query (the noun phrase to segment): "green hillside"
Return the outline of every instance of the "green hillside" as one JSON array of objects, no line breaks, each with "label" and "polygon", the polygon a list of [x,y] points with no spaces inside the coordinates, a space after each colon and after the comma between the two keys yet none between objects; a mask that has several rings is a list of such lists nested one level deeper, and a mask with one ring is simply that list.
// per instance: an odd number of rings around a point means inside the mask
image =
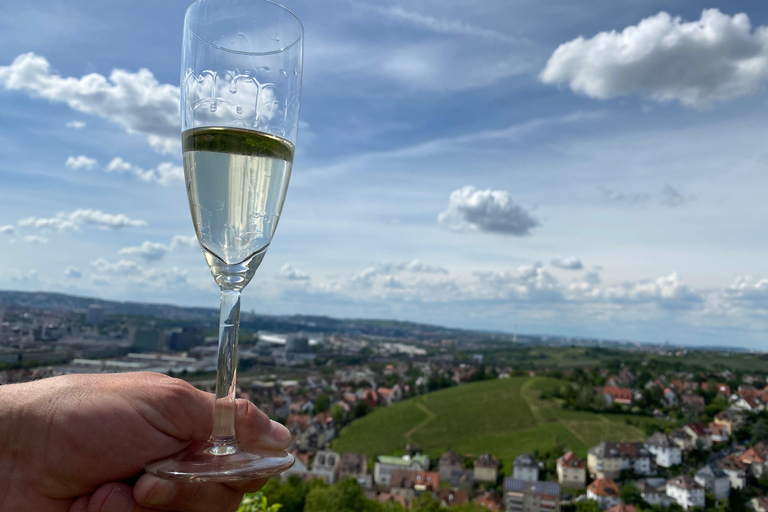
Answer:
[{"label": "green hillside", "polygon": [[[380,408],[345,428],[333,444],[333,450],[341,452],[362,452],[373,458],[377,455],[402,453],[407,443],[417,443],[431,458],[438,457],[451,446],[459,453],[478,455],[486,450],[503,460],[507,467],[518,454],[537,450],[549,450],[556,441],[584,457],[588,448],[598,443],[602,439],[618,441],[643,440],[646,436],[641,429],[625,422],[629,415],[603,414],[563,410],[555,399],[539,400],[541,391],[564,383],[555,379],[518,377],[481,382],[446,389],[411,399],[387,408]],[[645,417],[631,416],[634,424],[655,420]]]}]

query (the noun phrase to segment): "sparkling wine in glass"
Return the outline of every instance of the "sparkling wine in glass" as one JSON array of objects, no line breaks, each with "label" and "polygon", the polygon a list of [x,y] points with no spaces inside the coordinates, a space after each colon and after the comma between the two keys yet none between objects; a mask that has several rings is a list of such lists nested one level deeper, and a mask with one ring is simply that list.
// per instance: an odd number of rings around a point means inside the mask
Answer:
[{"label": "sparkling wine in glass", "polygon": [[242,449],[234,433],[237,351],[241,291],[250,281],[264,257],[278,223],[290,177],[297,129],[302,70],[303,28],[297,17],[284,7],[269,0],[199,0],[187,9],[184,25],[181,82],[182,151],[187,191],[194,228],[208,266],[221,291],[217,379],[213,430],[207,442],[195,444],[173,457],[150,464],[145,470],[163,478],[186,481],[234,481],[274,475],[291,467],[294,457],[284,452],[258,452]]}]

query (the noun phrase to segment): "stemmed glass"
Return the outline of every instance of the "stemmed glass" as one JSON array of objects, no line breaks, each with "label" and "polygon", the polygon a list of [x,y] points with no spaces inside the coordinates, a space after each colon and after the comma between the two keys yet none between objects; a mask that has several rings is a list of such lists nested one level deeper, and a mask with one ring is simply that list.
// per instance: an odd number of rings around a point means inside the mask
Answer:
[{"label": "stemmed glass", "polygon": [[188,198],[195,230],[206,261],[221,291],[217,378],[213,431],[207,442],[193,445],[173,457],[148,465],[146,471],[164,478],[186,481],[233,481],[273,475],[292,467],[294,457],[284,452],[255,452],[242,450],[234,433],[237,351],[241,290],[248,284],[264,257],[278,223],[290,176],[297,130],[302,71],[303,27],[297,17],[284,7],[269,0],[199,0],[187,9],[184,24],[181,81],[181,117],[183,160]]}]

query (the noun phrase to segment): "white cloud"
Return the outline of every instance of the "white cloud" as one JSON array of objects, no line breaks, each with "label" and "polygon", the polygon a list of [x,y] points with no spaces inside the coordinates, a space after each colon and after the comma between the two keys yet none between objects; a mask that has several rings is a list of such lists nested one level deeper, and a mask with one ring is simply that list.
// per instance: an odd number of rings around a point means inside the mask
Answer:
[{"label": "white cloud", "polygon": [[86,225],[95,226],[101,229],[117,230],[132,227],[139,227],[147,225],[146,221],[133,219],[123,214],[109,214],[99,210],[87,209],[79,209],[69,213],[65,212],[58,213],[56,217],[50,218],[43,218],[31,217],[20,220],[17,225],[24,227],[32,227],[42,231],[53,232],[60,232],[70,230],[76,230],[82,225]]},{"label": "white cloud", "polygon": [[73,120],[74,121],[67,122],[65,126],[69,128],[71,128],[77,130],[84,128],[86,125],[86,123],[81,121]]},{"label": "white cloud", "polygon": [[674,272],[666,276],[653,280],[610,286],[604,290],[604,297],[609,301],[619,303],[631,303],[656,302],[665,307],[675,309],[682,309],[697,305],[703,302],[703,295],[683,283],[679,278],[678,273]]},{"label": "white cloud", "polygon": [[195,235],[189,236],[177,235],[172,238],[170,245],[170,248],[174,250],[181,249],[192,249],[194,248],[199,249],[199,243]]},{"label": "white cloud", "polygon": [[182,167],[173,164],[169,162],[164,162],[160,164],[154,169],[145,170],[126,161],[120,157],[115,157],[106,167],[107,172],[128,173],[132,173],[143,181],[150,183],[157,183],[164,186],[167,186],[184,182],[184,172]]},{"label": "white cloud", "polygon": [[95,159],[82,155],[75,157],[71,156],[66,160],[65,165],[71,169],[75,170],[83,168],[88,170],[92,169],[97,165],[97,161]]},{"label": "white cloud", "polygon": [[0,66],[0,85],[6,89],[22,91],[31,96],[44,98],[51,101],[66,103],[73,110],[107,119],[123,128],[129,133],[145,134],[154,149],[165,152],[173,148],[174,152],[179,148],[179,87],[167,84],[160,84],[149,70],[142,69],[134,73],[119,69],[114,69],[108,78],[96,73],[90,73],[80,78],[62,77],[51,72],[50,65],[46,59],[31,52],[17,56],[9,66]]},{"label": "white cloud", "polygon": [[307,274],[299,270],[294,268],[288,263],[287,263],[281,267],[280,271],[280,275],[285,278],[289,280],[300,281],[306,281],[310,280],[310,276]]},{"label": "white cloud", "polygon": [[64,275],[69,278],[78,279],[82,277],[82,273],[79,267],[70,266],[65,270]]},{"label": "white cloud", "polygon": [[580,259],[574,256],[567,256],[569,257],[557,258],[551,260],[550,264],[555,267],[564,269],[573,270],[579,270],[583,269],[583,265]]},{"label": "white cloud", "polygon": [[112,263],[103,258],[99,258],[91,262],[91,266],[95,268],[97,271],[108,274],[123,276],[136,276],[142,274],[142,268],[137,263],[127,260],[120,260],[114,263]]},{"label": "white cloud", "polygon": [[460,20],[451,20],[439,18],[404,9],[399,6],[390,6],[386,7],[360,2],[352,2],[355,6],[396,21],[402,21],[421,28],[441,34],[467,36],[483,38],[493,42],[514,43],[520,42],[520,40],[492,30],[468,24]]},{"label": "white cloud", "polygon": [[15,228],[11,225],[2,225],[4,226],[0,226],[0,234],[4,234],[11,235],[15,234]]},{"label": "white cloud", "polygon": [[118,254],[125,256],[130,256],[139,257],[147,261],[157,261],[163,258],[168,253],[168,247],[164,244],[145,241],[140,247],[126,247],[119,250]]},{"label": "white cloud", "polygon": [[48,238],[35,235],[28,235],[24,237],[24,241],[28,243],[36,244],[40,244],[43,245],[48,243],[49,239]]},{"label": "white cloud", "polygon": [[518,236],[529,235],[531,229],[541,224],[519,205],[514,204],[508,192],[500,190],[477,190],[472,186],[466,186],[451,193],[447,210],[439,214],[438,222],[454,230],[473,230]]},{"label": "white cloud", "polygon": [[700,108],[753,93],[768,81],[768,27],[762,26],[752,29],[748,16],[742,13],[729,16],[716,9],[706,9],[698,21],[685,22],[680,18],[661,12],[621,31],[601,32],[589,39],[580,37],[559,46],[551,56],[539,79],[546,83],[567,83],[573,91],[597,99],[604,99],[631,94],[640,94],[658,102],[677,101],[686,106]]}]

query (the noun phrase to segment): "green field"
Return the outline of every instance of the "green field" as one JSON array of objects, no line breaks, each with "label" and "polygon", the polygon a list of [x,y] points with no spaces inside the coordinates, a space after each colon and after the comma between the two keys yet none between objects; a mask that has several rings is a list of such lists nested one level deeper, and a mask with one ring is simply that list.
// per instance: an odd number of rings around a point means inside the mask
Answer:
[{"label": "green field", "polygon": [[450,447],[463,454],[479,455],[486,450],[503,460],[507,468],[518,454],[535,450],[548,450],[557,442],[584,457],[588,448],[599,443],[601,439],[616,441],[642,440],[646,437],[641,429],[626,423],[628,418],[637,423],[643,417],[564,410],[556,399],[539,400],[542,390],[562,385],[563,381],[539,377],[516,377],[475,383],[447,389],[410,399],[390,407],[380,408],[345,428],[333,444],[333,449],[340,452],[364,452],[371,458],[377,455],[402,453],[407,443],[416,443],[432,458],[438,457]]}]

